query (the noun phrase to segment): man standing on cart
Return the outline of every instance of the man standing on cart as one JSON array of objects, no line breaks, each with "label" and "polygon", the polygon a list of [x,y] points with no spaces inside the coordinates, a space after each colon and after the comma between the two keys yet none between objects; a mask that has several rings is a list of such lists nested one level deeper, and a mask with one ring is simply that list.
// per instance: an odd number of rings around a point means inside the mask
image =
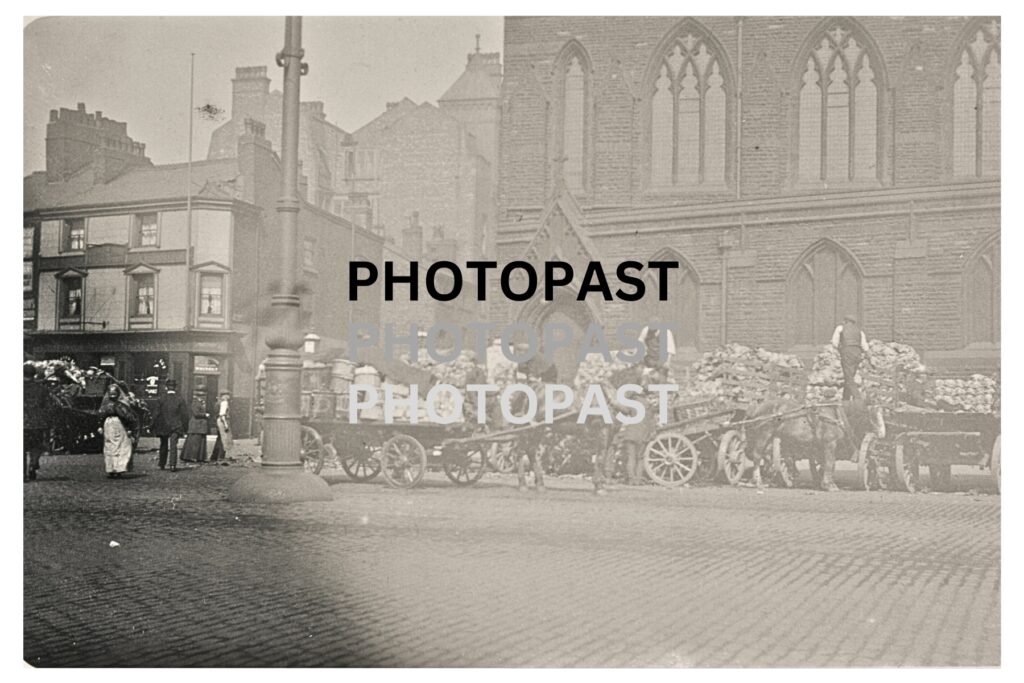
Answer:
[{"label": "man standing on cart", "polygon": [[833,334],[831,343],[839,352],[844,381],[842,400],[860,399],[860,393],[855,381],[856,374],[863,357],[868,351],[868,343],[865,335],[852,314],[848,314],[843,318],[843,323],[837,326]]}]

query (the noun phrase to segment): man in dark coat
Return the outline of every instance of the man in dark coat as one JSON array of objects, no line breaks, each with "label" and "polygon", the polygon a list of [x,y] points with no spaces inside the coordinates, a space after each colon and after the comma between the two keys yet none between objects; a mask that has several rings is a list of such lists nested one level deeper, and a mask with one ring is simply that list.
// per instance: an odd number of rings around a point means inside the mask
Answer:
[{"label": "man in dark coat", "polygon": [[37,380],[35,366],[26,363],[23,373],[23,447],[26,458],[25,465],[25,481],[35,480],[41,456],[46,444],[46,437],[50,424],[50,401],[49,392],[43,381]]},{"label": "man in dark coat", "polygon": [[167,466],[172,472],[177,471],[177,446],[180,436],[187,432],[189,420],[189,409],[184,399],[176,391],[177,385],[175,380],[171,379],[166,382],[166,391],[158,400],[153,422],[153,431],[160,438],[159,459],[159,466],[162,471]]}]

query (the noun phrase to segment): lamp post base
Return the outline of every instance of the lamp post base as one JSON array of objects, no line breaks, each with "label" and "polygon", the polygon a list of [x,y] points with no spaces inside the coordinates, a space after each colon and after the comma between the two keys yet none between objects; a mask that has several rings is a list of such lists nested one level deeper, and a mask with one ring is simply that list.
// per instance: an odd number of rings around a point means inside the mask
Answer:
[{"label": "lamp post base", "polygon": [[322,478],[300,469],[290,469],[280,472],[268,472],[263,469],[246,474],[234,483],[228,491],[227,498],[230,502],[247,503],[292,503],[322,501],[329,501],[333,499],[329,486]]}]

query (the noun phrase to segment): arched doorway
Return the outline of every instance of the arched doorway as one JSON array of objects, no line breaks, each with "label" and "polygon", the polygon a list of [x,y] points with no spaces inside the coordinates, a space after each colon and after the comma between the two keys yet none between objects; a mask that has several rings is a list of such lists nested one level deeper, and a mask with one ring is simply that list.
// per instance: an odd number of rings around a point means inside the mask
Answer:
[{"label": "arched doorway", "polygon": [[[555,350],[553,356],[553,362],[557,370],[557,383],[572,384],[579,365],[577,358],[585,331],[596,319],[586,302],[576,300],[575,291],[557,291],[552,302],[542,302],[537,306],[533,315],[529,315],[529,311],[522,317],[525,321],[535,325],[540,338],[543,325],[551,323],[567,325],[571,333],[572,343]],[[544,342],[541,336],[542,348]]]}]

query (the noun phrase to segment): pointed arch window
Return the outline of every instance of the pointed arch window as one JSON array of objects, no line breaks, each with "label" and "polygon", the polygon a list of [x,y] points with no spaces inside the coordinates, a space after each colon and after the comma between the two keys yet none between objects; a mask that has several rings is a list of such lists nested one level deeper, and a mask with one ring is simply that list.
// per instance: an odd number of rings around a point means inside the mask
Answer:
[{"label": "pointed arch window", "polygon": [[979,24],[976,31],[969,32],[969,43],[962,47],[954,73],[953,96],[953,159],[954,175],[962,177],[998,176],[1000,172],[1000,105],[1001,99],[1000,24],[996,19]]},{"label": "pointed arch window", "polygon": [[1000,340],[1000,296],[1001,278],[1000,255],[1000,240],[997,238],[984,248],[972,259],[965,273],[965,307],[967,319],[967,343],[987,343],[998,344]]},{"label": "pointed arch window", "polygon": [[868,42],[850,27],[838,23],[827,30],[806,56],[799,86],[798,111],[798,177],[801,182],[816,183],[839,183],[855,181],[873,181],[879,179],[879,118],[881,82],[879,77],[880,59],[867,49]]},{"label": "pointed arch window", "polygon": [[556,148],[559,159],[556,165],[568,190],[576,195],[585,192],[587,185],[588,148],[589,142],[588,130],[589,122],[588,107],[590,83],[590,63],[581,45],[571,43],[556,61],[556,81],[559,86],[559,96],[555,121]]},{"label": "pointed arch window", "polygon": [[820,345],[828,342],[836,325],[845,314],[853,314],[859,317],[862,299],[862,277],[859,269],[850,254],[831,241],[823,241],[803,255],[791,272],[787,286],[788,327],[791,345]]},{"label": "pointed arch window", "polygon": [[727,72],[721,56],[711,42],[696,30],[682,31],[660,57],[651,88],[651,184],[657,187],[714,185],[725,185],[727,169]]},{"label": "pointed arch window", "polygon": [[652,260],[672,260],[680,262],[680,269],[669,272],[668,296],[666,301],[659,301],[657,297],[658,287],[657,278],[650,273],[646,276],[647,292],[649,297],[647,313],[648,321],[667,323],[672,326],[674,340],[677,348],[699,348],[700,312],[700,283],[696,272],[682,259],[677,255]]}]

